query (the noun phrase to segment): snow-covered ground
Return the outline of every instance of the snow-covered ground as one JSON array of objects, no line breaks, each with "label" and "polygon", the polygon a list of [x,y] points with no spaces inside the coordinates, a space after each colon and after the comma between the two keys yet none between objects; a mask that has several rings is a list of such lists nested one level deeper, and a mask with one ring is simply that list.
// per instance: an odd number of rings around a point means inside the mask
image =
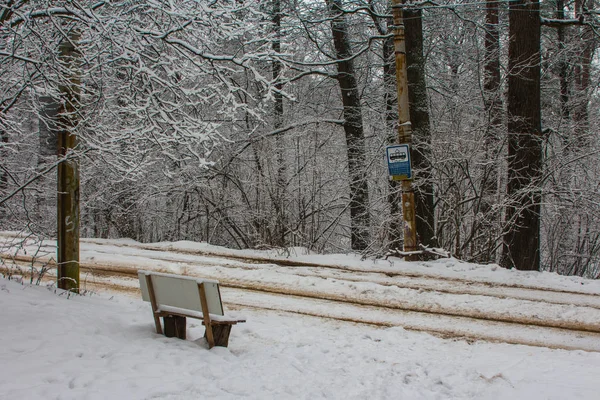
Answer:
[{"label": "snow-covered ground", "polygon": [[[247,318],[247,323],[233,326],[229,348],[207,348],[200,321],[188,319],[188,340],[169,339],[155,333],[149,305],[136,298],[117,293],[103,292],[71,297],[44,286],[31,286],[0,278],[0,307],[2,319],[0,326],[0,399],[198,399],[207,398],[230,399],[531,399],[599,399],[600,352],[553,350],[540,347],[444,339],[398,327],[382,328],[282,312],[251,309],[234,310]],[[317,256],[298,250],[291,258],[308,262],[325,262],[368,270],[385,268],[438,276],[463,277],[490,282],[523,284],[593,293],[600,292],[598,282],[547,274],[524,273],[464,263],[454,260],[408,264],[398,260],[386,261],[361,260],[350,255]],[[140,249],[116,246],[109,253],[113,262],[135,259],[145,268],[152,264]],[[196,250],[207,247],[201,243],[155,244],[162,249]],[[180,257],[170,263],[164,260],[176,256],[165,252],[162,257],[167,269],[183,268]],[[256,267],[262,276],[273,280],[277,273],[267,266]],[[102,257],[99,249],[93,250],[87,242],[84,258]],[[268,254],[261,252],[253,255],[288,257],[288,254]],[[221,249],[223,253],[250,254]],[[282,282],[290,278],[280,272]],[[377,290],[372,282],[368,288]],[[112,245],[126,244],[118,241]]]},{"label": "snow-covered ground", "polygon": [[115,295],[71,296],[61,295],[42,287],[24,285],[0,279],[0,308],[2,312],[0,359],[0,399],[238,399],[539,399],[597,399],[600,354],[481,342],[471,344],[460,340],[446,340],[397,328],[382,329],[309,317],[268,312],[244,311],[249,322],[233,327],[229,348],[207,348],[200,323],[192,320],[188,324],[188,340],[169,339],[155,334],[148,304],[136,299]]}]

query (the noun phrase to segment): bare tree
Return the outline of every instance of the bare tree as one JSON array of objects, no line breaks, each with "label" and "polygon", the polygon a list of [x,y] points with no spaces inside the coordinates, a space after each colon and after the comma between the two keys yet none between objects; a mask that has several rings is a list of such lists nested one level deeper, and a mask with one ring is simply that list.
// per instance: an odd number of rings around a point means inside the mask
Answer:
[{"label": "bare tree", "polygon": [[342,98],[344,121],[343,125],[346,137],[350,191],[351,241],[353,250],[365,250],[370,242],[369,192],[366,171],[364,133],[359,91],[355,74],[349,35],[341,0],[326,0],[329,9],[332,14],[331,28],[337,61],[338,80]]},{"label": "bare tree", "polygon": [[423,52],[423,42],[422,9],[408,9],[403,11],[405,28],[407,67],[407,77],[409,93],[410,118],[413,132],[412,163],[417,172],[415,202],[416,226],[418,241],[426,246],[438,246],[435,231],[435,223],[434,192],[431,150],[431,134],[425,66],[425,58]]},{"label": "bare tree", "polygon": [[506,216],[508,225],[505,232],[502,265],[508,268],[513,267],[522,270],[540,270],[540,221],[541,201],[542,149],[540,95],[540,46],[541,26],[539,13],[540,5],[538,1],[528,2],[519,0],[509,4],[509,29],[508,96],[507,100],[508,112],[508,178],[507,189],[511,204],[507,207]]}]

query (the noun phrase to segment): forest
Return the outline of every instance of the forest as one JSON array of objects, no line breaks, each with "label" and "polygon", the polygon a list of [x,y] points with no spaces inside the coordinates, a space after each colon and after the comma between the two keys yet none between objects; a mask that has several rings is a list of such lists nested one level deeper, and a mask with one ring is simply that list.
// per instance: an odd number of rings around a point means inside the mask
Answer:
[{"label": "forest", "polygon": [[321,253],[358,251],[365,256],[380,256],[403,245],[402,184],[388,179],[385,148],[401,142],[399,117],[397,69],[394,36],[403,24],[410,119],[417,241],[424,246],[444,249],[458,259],[600,279],[600,145],[597,48],[600,10],[596,0],[444,0],[440,1],[358,0],[95,0],[89,1],[2,0],[0,11],[0,230],[25,232],[43,239],[57,236],[57,198],[63,191],[56,172],[68,167],[77,181],[78,236],[102,238],[130,238],[142,242],[190,240],[237,248],[304,248]]}]

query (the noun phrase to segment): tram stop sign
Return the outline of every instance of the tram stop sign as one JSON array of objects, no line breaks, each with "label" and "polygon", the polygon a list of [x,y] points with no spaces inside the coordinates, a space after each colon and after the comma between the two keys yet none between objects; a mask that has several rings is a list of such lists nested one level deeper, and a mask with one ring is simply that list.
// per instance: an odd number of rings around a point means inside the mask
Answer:
[{"label": "tram stop sign", "polygon": [[404,144],[402,145],[394,145],[386,147],[386,155],[390,180],[411,180],[412,178],[411,162],[410,157],[410,148],[408,144]]}]

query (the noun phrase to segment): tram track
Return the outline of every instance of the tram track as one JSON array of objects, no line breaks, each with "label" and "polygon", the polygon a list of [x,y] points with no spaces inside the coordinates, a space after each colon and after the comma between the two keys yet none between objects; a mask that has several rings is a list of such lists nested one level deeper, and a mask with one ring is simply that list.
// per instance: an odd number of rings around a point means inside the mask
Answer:
[{"label": "tram track", "polygon": [[[174,272],[160,267],[162,262],[176,262],[182,273],[219,280],[223,285],[239,289],[252,288],[267,292],[341,301],[366,306],[380,306],[385,302],[386,307],[401,310],[495,321],[571,329],[594,332],[600,332],[600,296],[590,294],[518,288],[507,286],[493,287],[467,281],[447,280],[440,278],[413,278],[413,282],[402,281],[377,273],[360,271],[332,273],[326,266],[317,273],[314,267],[296,268],[292,270],[281,268],[277,281],[283,276],[292,282],[283,285],[278,282],[265,282],[263,277],[254,273],[256,269],[241,265],[231,265],[213,260],[212,267],[206,266],[198,267],[197,262],[180,260],[169,257],[155,257],[155,270]],[[81,268],[99,274],[114,274],[127,275],[136,270],[136,260],[129,261],[123,256],[120,265],[112,266],[105,263],[82,263]],[[326,281],[332,288],[324,293],[301,288],[315,281]],[[477,304],[490,297],[495,298],[497,302],[506,303],[504,309],[490,309]],[[574,314],[582,311],[597,314],[598,318],[592,323]],[[529,309],[537,309],[539,315],[535,312],[519,313],[520,302],[526,302]],[[392,299],[378,297],[376,293],[382,289],[395,293]],[[31,262],[30,258],[17,255],[16,261]],[[555,308],[553,316],[547,312],[551,304]],[[452,305],[446,305],[448,299],[452,299]],[[239,279],[240,269],[245,271]],[[438,299],[444,294],[446,301]],[[373,289],[363,286],[376,285]],[[446,289],[451,284],[451,290]]]},{"label": "tram track", "polygon": [[[479,277],[441,276],[425,270],[421,273],[386,268],[376,264],[369,267],[308,262],[270,257],[231,254],[224,252],[187,249],[168,244],[108,243],[99,239],[82,239],[82,282],[109,290],[119,290],[134,294],[137,289],[137,269],[147,269],[219,280],[225,292],[232,296],[223,300],[232,307],[288,312],[380,326],[398,326],[448,337],[460,337],[558,348],[600,351],[600,295],[582,287],[582,291],[547,286],[530,281],[522,283],[496,282]],[[23,272],[33,265],[44,263],[51,267],[55,249],[51,242],[46,242],[28,253],[38,255],[30,258],[23,250],[15,255],[0,253],[0,258],[20,264]],[[495,334],[489,329],[494,326],[511,334]]]},{"label": "tram track", "polygon": [[[485,341],[568,350],[578,350],[600,352],[600,333],[583,331],[489,320],[482,320],[465,317],[425,314],[418,312],[396,309],[383,306],[372,306],[333,300],[278,293],[268,293],[256,288],[237,288],[224,284],[222,288],[224,303],[229,310],[246,311],[250,310],[302,315],[351,323],[355,323],[387,328],[400,327],[406,330],[424,332],[447,339],[473,341]],[[88,291],[98,291],[119,292],[138,297],[139,293],[137,278],[134,274],[111,270],[102,274],[95,274],[93,279],[87,279],[83,284]],[[119,273],[120,278],[116,283],[113,279],[115,273]]]},{"label": "tram track", "polygon": [[[426,332],[449,338],[464,338],[468,340],[485,340],[572,350],[576,349],[600,352],[600,326],[596,324],[580,324],[566,321],[548,321],[510,315],[485,315],[473,311],[438,309],[434,307],[408,307],[402,304],[386,304],[372,299],[282,287],[232,279],[224,279],[214,276],[209,273],[201,274],[192,275],[207,278],[218,278],[223,286],[225,303],[230,307],[259,309],[298,314],[385,327],[399,326],[405,329]],[[81,268],[86,277],[83,282],[85,286],[128,292],[132,294],[137,293],[137,271],[129,266],[103,266],[96,264],[82,263]],[[22,265],[30,266],[33,260],[20,256],[14,260]],[[493,334],[496,329],[510,334]]]},{"label": "tram track", "polygon": [[[275,258],[238,256],[216,252],[176,249],[172,246],[162,246],[126,243],[108,245],[100,239],[81,239],[86,243],[91,243],[100,247],[123,247],[149,251],[145,255],[155,260],[191,264],[198,263],[198,261],[192,262],[172,256],[167,257],[161,256],[167,252],[171,254],[180,254],[210,258],[210,261],[202,260],[202,265],[217,265],[225,268],[253,270],[252,265],[273,265],[279,267],[293,267],[295,275],[309,277],[319,277],[329,279],[340,279],[357,282],[369,281],[384,286],[452,294],[479,295],[535,301],[542,301],[555,304],[566,304],[600,309],[600,294],[596,294],[531,284],[510,284],[475,278],[452,277],[398,270],[394,271],[372,268],[367,270],[348,266],[305,262]],[[0,257],[13,257],[9,255],[0,253]],[[96,247],[93,252],[103,252]],[[112,250],[105,251],[112,254]],[[216,257],[220,261],[213,261]]]},{"label": "tram track", "polygon": [[[326,279],[337,279],[352,282],[369,282],[383,286],[460,295],[478,295],[495,297],[501,299],[516,299],[534,301],[542,301],[553,304],[572,305],[588,307],[600,309],[600,295],[571,291],[523,285],[509,285],[483,281],[400,273],[394,274],[384,271],[372,270],[368,271],[324,264],[314,264],[304,265],[295,262],[294,275],[305,277],[316,277]],[[254,269],[241,265],[234,265],[221,262],[212,262],[212,264],[231,269]],[[280,267],[289,267],[288,263],[281,263],[276,259],[268,259],[268,264]],[[169,262],[189,263],[187,261],[161,257],[152,257],[158,260]],[[204,252],[200,255],[207,257],[222,257],[225,261],[233,258]],[[254,266],[260,260],[244,258],[244,262],[251,261]],[[184,254],[195,254],[190,251]],[[237,257],[232,260],[241,261]],[[159,251],[155,249],[150,251]]]},{"label": "tram track", "polygon": [[[463,292],[458,287],[453,290],[444,290],[436,287],[430,288],[424,288],[416,284],[402,284],[374,279],[372,275],[360,279],[353,276],[337,276],[302,273],[295,269],[293,276],[305,278],[309,277],[320,280],[330,280],[344,284],[363,283],[375,284],[384,287],[398,289],[407,289],[412,294],[422,295],[424,293],[439,293],[460,296],[475,296],[494,297],[500,300],[523,300],[534,303],[544,303],[570,307],[586,307],[592,309],[600,314],[600,296],[579,293],[567,295],[563,292],[558,292],[563,299],[536,298],[536,296],[519,295],[511,297],[507,294],[499,294],[481,290],[468,290],[473,288],[467,286]],[[230,277],[225,277],[227,270],[240,267],[222,266],[218,263],[213,264],[220,266],[219,271],[207,271],[204,267],[195,273],[191,270],[196,266],[194,262],[178,261],[179,265],[190,264],[189,272],[182,273],[220,281],[223,285],[240,289],[252,288],[268,292],[335,300],[363,305],[378,306],[382,302],[367,296],[351,296],[343,294],[317,292],[290,286],[282,286],[277,284],[261,282],[247,276],[243,279],[237,279]],[[500,321],[522,323],[563,328],[572,326],[576,329],[600,332],[600,324],[581,324],[565,321],[540,321],[526,317],[495,315],[480,311],[464,310],[460,311],[448,309],[440,305],[428,305],[418,306],[400,300],[387,304],[387,307],[436,314],[442,314]],[[82,270],[103,275],[112,274],[127,276],[135,276],[136,266],[119,266],[103,265],[95,263],[80,263]],[[18,256],[14,260],[27,263],[32,261],[30,257]],[[539,295],[548,296],[549,293],[528,289]],[[157,271],[166,272],[172,272],[158,267]],[[164,261],[161,257],[156,260]]]},{"label": "tram track", "polygon": [[[105,239],[82,238],[81,243],[92,244],[101,247],[114,247],[129,248],[158,253],[178,254],[210,258],[255,265],[261,264],[300,269],[315,268],[323,270],[336,271],[340,273],[371,275],[379,274],[388,278],[404,279],[402,285],[423,290],[433,290],[450,293],[471,294],[487,294],[491,291],[490,295],[494,296],[494,291],[506,289],[522,291],[511,296],[500,294],[496,297],[505,297],[522,298],[526,300],[535,300],[535,296],[531,297],[522,297],[524,292],[553,293],[569,295],[582,296],[596,299],[587,305],[600,309],[600,294],[574,290],[563,289],[530,283],[514,283],[497,282],[486,279],[475,277],[468,278],[438,275],[424,271],[415,272],[398,269],[371,267],[367,269],[348,265],[302,261],[281,257],[274,257],[239,255],[225,252],[181,248],[172,244],[167,245],[155,244],[131,243],[124,242],[120,243],[111,242],[107,243]],[[169,262],[177,262],[186,260],[179,260],[175,257],[168,257],[152,256],[152,258]],[[439,288],[427,282],[443,282],[447,283],[446,287]],[[54,246],[47,246],[48,251],[54,254]],[[0,237],[13,237],[4,233],[0,233]],[[0,257],[11,257],[11,255],[0,253]],[[218,265],[227,266],[223,261],[219,261]],[[458,287],[451,287],[456,285],[463,285]],[[100,251],[97,247],[94,251]]]}]

